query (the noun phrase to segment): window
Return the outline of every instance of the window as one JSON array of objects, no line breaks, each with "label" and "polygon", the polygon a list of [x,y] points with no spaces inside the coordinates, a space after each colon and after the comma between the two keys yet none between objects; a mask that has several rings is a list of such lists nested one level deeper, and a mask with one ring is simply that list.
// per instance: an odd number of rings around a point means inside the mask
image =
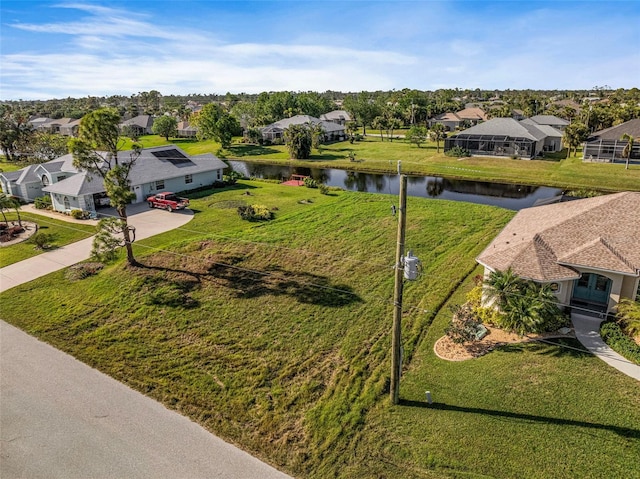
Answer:
[{"label": "window", "polygon": [[45,186],[45,187],[49,185],[49,180],[47,176],[45,175],[43,175],[42,178],[42,185]]},{"label": "window", "polygon": [[185,184],[189,184],[193,182],[193,180],[192,175],[188,174],[190,175],[185,175]]},{"label": "window", "polygon": [[164,180],[159,180],[155,182],[155,186],[156,190],[162,190],[165,188],[165,184]]},{"label": "window", "polygon": [[70,208],[70,203],[69,198],[65,196],[63,199],[64,208],[67,210],[71,209]]}]

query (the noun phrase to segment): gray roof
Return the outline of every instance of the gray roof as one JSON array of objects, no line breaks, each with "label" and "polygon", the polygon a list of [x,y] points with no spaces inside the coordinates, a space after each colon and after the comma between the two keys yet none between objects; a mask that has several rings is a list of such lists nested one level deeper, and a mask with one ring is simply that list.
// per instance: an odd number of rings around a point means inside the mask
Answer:
[{"label": "gray roof", "polygon": [[278,129],[284,130],[285,129],[292,125],[300,125],[308,123],[315,124],[321,124],[325,132],[344,131],[344,127],[343,126],[332,122],[324,121],[308,115],[297,115],[290,118],[286,118],[278,121],[266,126],[265,128]]},{"label": "gray roof", "polygon": [[142,128],[150,128],[153,123],[153,118],[149,115],[139,115],[121,123],[120,126],[127,126],[132,125],[138,126]]},{"label": "gray roof", "polygon": [[[563,133],[552,126],[548,125],[536,124],[538,125],[533,125],[536,129],[542,132],[547,137],[555,137],[562,138],[563,134]],[[521,121],[525,123],[526,119]]]},{"label": "gray roof", "polygon": [[351,121],[352,119],[350,115],[347,111],[343,110],[333,110],[333,111],[323,114],[320,117],[321,120],[331,121],[334,120],[338,120]]},{"label": "gray roof", "polygon": [[587,141],[602,140],[620,140],[624,134],[628,134],[634,137],[637,142],[640,137],[640,119],[633,119],[619,125],[595,132],[591,136]]},{"label": "gray roof", "polygon": [[530,118],[530,119],[536,123],[542,125],[561,126],[565,126],[570,124],[570,122],[561,118],[557,117],[553,115],[536,115]]},{"label": "gray roof", "polygon": [[81,172],[63,180],[52,184],[42,189],[45,192],[77,197],[83,195],[99,193],[104,192],[105,190],[102,178],[96,176],[85,172]]},{"label": "gray roof", "polygon": [[[190,156],[178,147],[174,145],[164,145],[151,148],[143,149],[130,172],[129,178],[132,186],[189,175],[222,169],[226,168],[226,164],[211,153]],[[50,162],[39,165],[48,169],[52,167],[58,171],[72,171],[77,174],[46,187],[43,191],[71,196],[78,196],[103,192],[104,188],[102,179],[93,175],[73,169],[65,169],[65,165],[70,165],[72,158],[70,154]],[[132,151],[119,151],[118,156],[119,162],[124,163],[130,161]],[[57,162],[61,165],[51,165]],[[153,154],[158,152],[158,156]]]},{"label": "gray roof", "polygon": [[547,136],[535,126],[524,124],[512,118],[494,118],[464,130],[455,135],[452,135],[452,139],[461,134],[468,135],[503,136],[514,138],[526,138],[535,141],[542,139]]}]

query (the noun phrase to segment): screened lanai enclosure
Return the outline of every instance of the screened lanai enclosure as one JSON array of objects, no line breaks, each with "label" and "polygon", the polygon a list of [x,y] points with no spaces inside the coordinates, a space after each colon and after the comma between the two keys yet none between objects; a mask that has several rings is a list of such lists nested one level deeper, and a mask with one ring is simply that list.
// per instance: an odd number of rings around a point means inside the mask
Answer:
[{"label": "screened lanai enclosure", "polygon": [[536,146],[537,142],[527,138],[519,137],[511,137],[503,135],[489,135],[467,134],[463,132],[444,140],[445,144],[444,148],[445,152],[455,147],[460,147],[467,150],[471,155],[486,156],[503,156],[507,157],[516,156],[522,158],[534,158],[538,153]]},{"label": "screened lanai enclosure", "polygon": [[[627,158],[628,148],[629,143],[628,140],[616,139],[596,139],[598,140],[586,142],[583,147],[583,161],[604,162],[625,162]],[[630,162],[635,163],[640,162],[640,141],[636,140],[633,144],[632,152],[629,158]]]}]

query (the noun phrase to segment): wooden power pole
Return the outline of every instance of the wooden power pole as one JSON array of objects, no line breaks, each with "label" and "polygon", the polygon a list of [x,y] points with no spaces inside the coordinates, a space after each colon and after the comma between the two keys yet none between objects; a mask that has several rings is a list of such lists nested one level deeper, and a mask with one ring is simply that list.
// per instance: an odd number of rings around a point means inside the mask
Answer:
[{"label": "wooden power pole", "polygon": [[394,312],[393,318],[392,339],[392,368],[391,373],[390,396],[392,404],[398,404],[399,400],[399,390],[401,370],[402,366],[401,337],[402,302],[403,290],[403,280],[404,270],[403,263],[405,236],[406,220],[406,197],[407,177],[404,175],[400,175],[400,196],[399,215],[395,264]]}]

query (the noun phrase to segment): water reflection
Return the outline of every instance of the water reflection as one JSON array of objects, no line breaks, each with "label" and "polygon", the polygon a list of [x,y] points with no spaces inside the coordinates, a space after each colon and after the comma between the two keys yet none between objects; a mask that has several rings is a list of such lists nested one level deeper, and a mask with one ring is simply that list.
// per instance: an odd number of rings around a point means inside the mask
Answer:
[{"label": "water reflection", "polygon": [[[556,188],[451,179],[438,177],[418,176],[410,176],[408,178],[407,195],[414,196],[436,198],[498,206],[515,210],[532,206],[537,200],[549,198],[560,194],[561,190]],[[398,195],[399,179],[397,175],[383,175],[332,169],[307,168],[260,164],[235,160],[228,162],[233,169],[248,177],[274,179],[282,181],[288,179],[293,174],[309,176],[329,186],[336,186],[352,191]]]}]

